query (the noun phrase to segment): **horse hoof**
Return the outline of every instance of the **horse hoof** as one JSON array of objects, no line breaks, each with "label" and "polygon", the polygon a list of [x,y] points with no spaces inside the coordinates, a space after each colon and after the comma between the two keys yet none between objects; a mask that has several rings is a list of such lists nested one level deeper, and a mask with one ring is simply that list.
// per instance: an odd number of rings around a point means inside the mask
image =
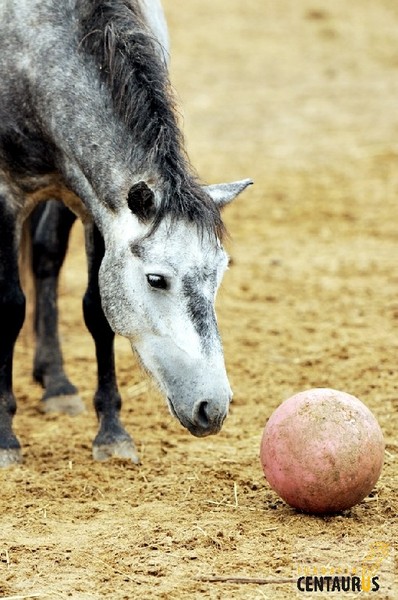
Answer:
[{"label": "horse hoof", "polygon": [[22,456],[20,448],[12,448],[10,449],[0,449],[0,468],[8,467],[22,462]]},{"label": "horse hoof", "polygon": [[44,413],[53,413],[53,412],[65,414],[72,416],[74,416],[85,411],[85,406],[79,395],[74,394],[66,395],[53,396],[42,400],[41,406]]},{"label": "horse hoof", "polygon": [[135,447],[131,440],[125,440],[108,444],[97,445],[93,445],[92,453],[95,461],[104,461],[114,457],[124,459],[131,460],[134,464],[139,464],[140,460]]}]

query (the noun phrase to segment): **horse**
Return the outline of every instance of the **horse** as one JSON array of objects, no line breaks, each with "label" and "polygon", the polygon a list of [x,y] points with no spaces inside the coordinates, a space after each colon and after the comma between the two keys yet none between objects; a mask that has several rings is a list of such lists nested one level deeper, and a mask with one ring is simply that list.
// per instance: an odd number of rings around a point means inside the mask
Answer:
[{"label": "horse", "polygon": [[35,328],[37,339],[33,376],[44,388],[42,410],[76,413],[84,408],[76,390],[65,374],[57,330],[57,280],[67,249],[70,230],[77,216],[84,224],[89,283],[83,299],[84,320],[95,342],[98,378],[94,401],[99,427],[91,450],[95,460],[117,457],[140,462],[134,442],[120,420],[121,400],[115,375],[114,356],[114,334],[126,336],[144,368],[153,377],[164,396],[172,414],[196,437],[219,433],[227,414],[232,394],[227,375],[214,307],[215,297],[229,259],[222,245],[225,230],[220,210],[252,183],[250,178],[224,184],[202,185],[188,158],[168,70],[168,31],[159,0],[3,0],[0,4],[0,463],[4,467],[22,461],[21,446],[12,428],[16,406],[12,378],[13,350],[25,317],[25,301],[19,269],[19,256],[26,230],[30,231],[31,261],[36,291]]}]

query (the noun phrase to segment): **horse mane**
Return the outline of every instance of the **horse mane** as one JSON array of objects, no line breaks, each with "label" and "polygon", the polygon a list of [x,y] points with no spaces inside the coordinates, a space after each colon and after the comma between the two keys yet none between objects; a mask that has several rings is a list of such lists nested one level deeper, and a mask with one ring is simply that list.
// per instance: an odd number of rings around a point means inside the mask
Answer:
[{"label": "horse mane", "polygon": [[175,100],[170,83],[166,63],[162,58],[160,45],[146,24],[138,2],[134,0],[86,0],[80,24],[80,49],[91,56],[97,66],[101,82],[109,89],[116,112],[129,131],[134,132],[142,150],[141,169],[155,165],[162,178],[163,188],[161,204],[157,211],[153,227],[157,227],[165,215],[169,215],[173,219],[184,218],[197,224],[200,229],[211,231],[221,239],[224,229],[219,209],[201,188],[184,149],[184,140],[177,121]]}]

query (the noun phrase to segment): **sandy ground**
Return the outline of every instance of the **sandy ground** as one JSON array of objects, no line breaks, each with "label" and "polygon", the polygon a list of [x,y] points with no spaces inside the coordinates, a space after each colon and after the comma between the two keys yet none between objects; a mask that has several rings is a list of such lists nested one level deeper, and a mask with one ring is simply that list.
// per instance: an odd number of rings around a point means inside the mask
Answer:
[{"label": "sandy ground", "polygon": [[[80,226],[76,226],[61,285],[62,334],[68,373],[79,388],[88,410],[80,417],[44,416],[37,412],[41,391],[31,380],[32,342],[28,335],[22,336],[16,351],[15,390],[20,404],[14,426],[24,448],[24,464],[1,473],[0,597],[99,599],[279,599],[301,597],[294,583],[301,573],[358,569],[373,544],[385,550],[378,570],[380,590],[362,597],[398,598],[394,549],[398,533],[397,479],[398,471],[398,243],[397,222],[398,174],[398,9],[395,0],[337,0],[327,3],[320,0],[192,0],[186,3],[164,0],[172,38],[172,79],[180,97],[189,153],[202,178],[208,182],[252,177],[256,184],[224,213],[231,237],[227,245],[233,261],[218,297],[218,312],[228,368],[235,394],[231,413],[219,436],[195,440],[169,415],[163,399],[143,377],[125,340],[117,340],[118,377],[124,400],[123,419],[136,442],[143,463],[139,467],[120,461],[97,464],[91,460],[91,441],[97,429],[91,404],[96,372],[92,341],[83,326],[80,305],[86,278]],[[283,503],[264,481],[259,461],[259,441],[265,422],[280,402],[299,390],[323,385],[351,392],[365,402],[378,418],[386,439],[385,469],[373,493],[358,506],[337,516],[313,517],[298,513]],[[264,578],[269,583],[211,582],[210,576]]]}]

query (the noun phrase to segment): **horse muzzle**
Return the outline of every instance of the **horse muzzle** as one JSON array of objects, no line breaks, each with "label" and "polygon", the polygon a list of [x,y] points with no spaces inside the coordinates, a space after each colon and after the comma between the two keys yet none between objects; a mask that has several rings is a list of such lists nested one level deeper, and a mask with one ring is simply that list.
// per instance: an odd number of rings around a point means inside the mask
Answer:
[{"label": "horse muzzle", "polygon": [[184,406],[183,410],[175,408],[179,405],[168,396],[168,402],[172,413],[189,432],[196,437],[203,437],[216,434],[220,431],[225,420],[228,414],[229,405],[232,395],[230,393],[225,403],[216,402],[212,399],[206,400],[198,400],[188,411]]},{"label": "horse muzzle", "polygon": [[221,348],[211,356],[197,357],[191,357],[187,351],[183,351],[168,339],[154,337],[150,344],[136,343],[134,347],[138,352],[142,362],[154,377],[167,400],[171,412],[178,421],[195,436],[202,437],[214,434],[219,432],[228,413],[232,393],[226,372]]}]

